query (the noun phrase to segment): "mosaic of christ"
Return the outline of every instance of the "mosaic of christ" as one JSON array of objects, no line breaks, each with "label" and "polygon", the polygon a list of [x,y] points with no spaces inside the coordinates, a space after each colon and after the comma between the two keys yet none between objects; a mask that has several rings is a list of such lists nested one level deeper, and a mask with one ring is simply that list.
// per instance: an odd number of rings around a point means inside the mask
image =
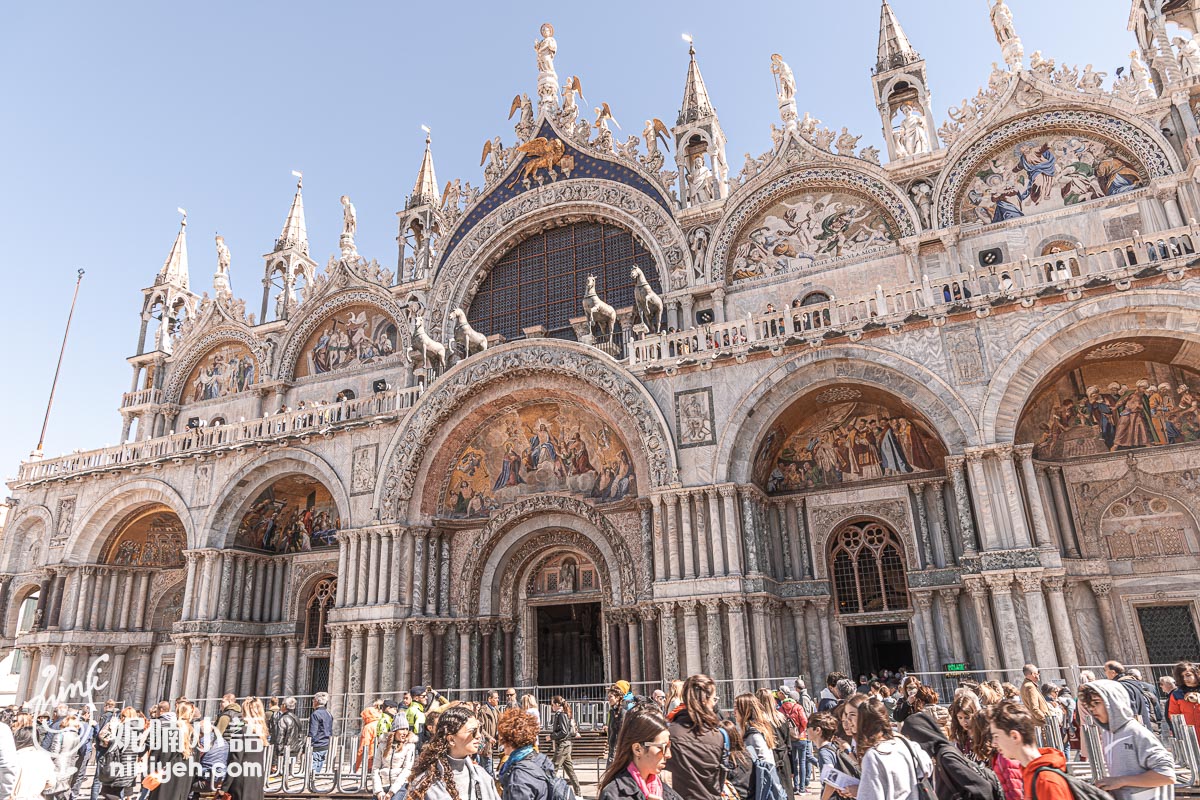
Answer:
[{"label": "mosaic of christ", "polygon": [[297,365],[296,377],[327,373],[372,363],[395,353],[398,341],[397,328],[392,319],[372,306],[354,306],[338,313],[326,320],[311,336]]},{"label": "mosaic of christ", "polygon": [[636,477],[629,451],[613,429],[587,409],[565,402],[534,403],[508,409],[486,422],[455,460],[442,504],[445,515],[459,517],[483,517],[522,497],[545,492],[567,492],[602,504],[637,495]]},{"label": "mosaic of christ", "polygon": [[185,403],[215,399],[243,391],[256,381],[257,365],[248,348],[240,342],[220,345],[209,352],[193,370],[185,386]]},{"label": "mosaic of christ", "polygon": [[824,390],[799,400],[785,412],[765,437],[756,454],[754,468],[755,480],[769,492],[799,491],[848,483],[909,476],[942,469],[945,451],[937,436],[919,414],[894,397],[870,388],[845,386]]}]

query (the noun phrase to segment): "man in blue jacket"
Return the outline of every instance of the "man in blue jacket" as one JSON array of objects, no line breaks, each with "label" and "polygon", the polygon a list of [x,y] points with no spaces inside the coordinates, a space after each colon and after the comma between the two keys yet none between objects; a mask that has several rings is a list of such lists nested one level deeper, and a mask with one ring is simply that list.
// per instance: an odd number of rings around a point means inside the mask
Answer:
[{"label": "man in blue jacket", "polygon": [[314,708],[309,721],[308,735],[311,741],[312,761],[313,774],[325,771],[325,764],[333,731],[334,719],[326,707],[329,701],[329,695],[324,692],[319,692],[313,698]]}]

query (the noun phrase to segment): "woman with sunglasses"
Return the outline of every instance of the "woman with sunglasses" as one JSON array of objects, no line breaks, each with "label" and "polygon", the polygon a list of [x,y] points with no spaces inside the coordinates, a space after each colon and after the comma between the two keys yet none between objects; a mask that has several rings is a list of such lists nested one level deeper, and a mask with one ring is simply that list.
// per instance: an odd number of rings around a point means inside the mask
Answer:
[{"label": "woman with sunglasses", "polygon": [[499,800],[493,779],[471,758],[479,751],[480,722],[467,706],[451,706],[441,713],[427,743],[420,752],[413,768],[407,800]]},{"label": "woman with sunglasses", "polygon": [[638,706],[625,714],[617,744],[613,750],[610,764],[599,783],[599,800],[682,800],[681,796],[664,783],[660,776],[670,756],[670,735],[666,721],[658,712]]}]

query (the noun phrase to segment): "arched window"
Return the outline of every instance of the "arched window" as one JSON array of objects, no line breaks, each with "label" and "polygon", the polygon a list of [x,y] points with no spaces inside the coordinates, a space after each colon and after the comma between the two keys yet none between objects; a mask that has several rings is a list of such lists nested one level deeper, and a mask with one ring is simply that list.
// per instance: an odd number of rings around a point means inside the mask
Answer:
[{"label": "arched window", "polygon": [[828,294],[820,291],[813,291],[804,296],[800,304],[802,306],[806,306],[822,304],[830,302],[830,298]]},{"label": "arched window", "polygon": [[879,523],[865,521],[844,526],[831,540],[830,562],[839,614],[850,614],[900,610],[909,608],[905,568],[902,555],[902,545],[897,535],[890,529]]},{"label": "arched window", "polygon": [[634,305],[634,287],[630,274],[633,266],[640,268],[656,292],[662,293],[652,256],[631,232],[615,225],[593,222],[580,222],[562,226],[531,236],[509,250],[492,269],[475,296],[468,311],[469,323],[484,335],[502,334],[509,340],[523,337],[524,328],[544,326],[549,337],[575,339],[569,319],[583,316],[582,302],[588,275],[595,275],[598,297],[617,309]]},{"label": "arched window", "polygon": [[323,649],[330,647],[330,635],[327,627],[329,611],[334,607],[337,583],[336,578],[326,578],[317,583],[311,593],[306,608],[304,646],[309,649]]}]

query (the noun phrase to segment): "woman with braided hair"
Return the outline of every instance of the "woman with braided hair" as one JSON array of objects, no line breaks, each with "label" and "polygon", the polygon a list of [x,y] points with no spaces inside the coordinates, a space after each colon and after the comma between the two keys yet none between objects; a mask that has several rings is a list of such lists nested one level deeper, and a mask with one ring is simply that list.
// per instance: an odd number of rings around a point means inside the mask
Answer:
[{"label": "woman with braided hair", "polygon": [[461,705],[446,708],[438,719],[436,728],[419,754],[413,768],[407,800],[500,800],[493,780],[472,758],[479,751],[480,735],[480,722],[468,706]]}]

